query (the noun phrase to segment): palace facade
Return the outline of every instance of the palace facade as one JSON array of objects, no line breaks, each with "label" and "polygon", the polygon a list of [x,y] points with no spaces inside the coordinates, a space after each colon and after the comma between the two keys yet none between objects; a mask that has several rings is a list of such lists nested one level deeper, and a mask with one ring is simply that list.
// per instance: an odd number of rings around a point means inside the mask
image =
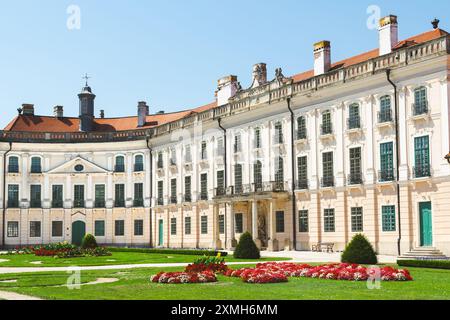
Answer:
[{"label": "palace facade", "polygon": [[334,243],[337,250],[342,250],[355,233],[365,233],[379,253],[397,255],[418,247],[435,247],[450,255],[450,165],[445,157],[450,151],[450,113],[449,104],[450,36],[434,22],[434,29],[402,41],[398,40],[398,17],[388,16],[380,21],[378,49],[332,64],[330,41],[321,41],[314,45],[314,70],[287,77],[277,68],[274,79],[268,79],[266,65],[262,63],[253,66],[253,82],[249,88],[243,89],[235,75],[219,79],[215,102],[198,108],[174,113],[151,113],[146,102],[139,102],[136,116],[121,118],[106,118],[103,110],[96,118],[94,104],[95,96],[87,83],[79,95],[80,112],[78,117],[66,117],[62,106],[55,106],[53,116],[37,116],[32,104],[24,104],[18,114],[0,134],[1,201],[0,244],[8,247],[64,241],[79,243],[85,233],[94,234],[99,243],[122,246],[185,248],[233,248],[242,232],[250,231],[259,247],[269,250],[310,250],[315,243]]}]

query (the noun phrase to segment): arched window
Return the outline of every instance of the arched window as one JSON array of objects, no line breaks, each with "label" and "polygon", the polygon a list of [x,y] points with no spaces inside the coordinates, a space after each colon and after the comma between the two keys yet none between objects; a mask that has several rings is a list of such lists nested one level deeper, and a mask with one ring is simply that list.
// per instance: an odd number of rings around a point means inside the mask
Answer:
[{"label": "arched window", "polygon": [[143,155],[137,155],[135,156],[134,167],[134,171],[137,172],[142,172],[144,169],[144,159]]},{"label": "arched window", "polygon": [[41,158],[39,157],[32,157],[31,160],[31,173],[42,173],[41,160]]},{"label": "arched window", "polygon": [[354,103],[349,106],[349,114],[348,125],[348,129],[356,129],[361,127],[360,120],[360,116],[359,105],[358,103]]},{"label": "arched window", "polygon": [[254,177],[253,178],[255,189],[255,191],[262,191],[262,165],[261,161],[257,160],[254,164],[253,169],[253,173]]},{"label": "arched window", "polygon": [[10,156],[8,160],[8,172],[11,173],[18,173],[19,171],[19,158],[16,156]]},{"label": "arched window", "polygon": [[115,172],[125,172],[125,160],[124,156],[117,156],[115,159]]},{"label": "arched window", "polygon": [[301,140],[306,139],[307,135],[306,130],[306,120],[304,116],[301,116],[297,118],[297,140]]},{"label": "arched window", "polygon": [[391,97],[389,96],[384,96],[380,98],[380,109],[378,118],[378,122],[380,123],[391,122],[393,118],[392,117],[391,101]]},{"label": "arched window", "polygon": [[414,91],[415,103],[413,109],[414,116],[428,113],[427,89],[424,86],[417,88]]},{"label": "arched window", "polygon": [[283,190],[284,188],[284,162],[282,157],[277,157],[275,160],[275,189],[278,190]]}]

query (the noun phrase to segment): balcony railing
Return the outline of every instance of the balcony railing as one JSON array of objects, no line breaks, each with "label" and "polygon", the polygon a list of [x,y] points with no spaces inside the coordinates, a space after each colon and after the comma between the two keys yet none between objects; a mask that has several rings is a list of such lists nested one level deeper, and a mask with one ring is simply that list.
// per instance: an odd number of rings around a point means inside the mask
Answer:
[{"label": "balcony railing", "polygon": [[105,208],[106,206],[105,200],[95,200],[94,204],[95,208]]},{"label": "balcony railing", "polygon": [[303,178],[296,181],[296,190],[308,190],[309,188],[309,184],[308,179],[304,178]]},{"label": "balcony railing", "polygon": [[333,134],[332,124],[330,123],[328,124],[322,124],[321,127],[321,135],[326,135]]},{"label": "balcony railing", "polygon": [[83,200],[74,200],[73,205],[74,208],[84,208],[85,206],[85,201]]},{"label": "balcony railing", "polygon": [[177,202],[177,196],[175,195],[171,195],[170,198],[170,203],[173,204],[177,204],[178,200]]},{"label": "balcony railing", "polygon": [[392,110],[390,109],[389,109],[382,111],[378,112],[378,123],[384,123],[391,122],[393,121]]},{"label": "balcony railing", "polygon": [[348,180],[348,185],[359,185],[363,184],[362,173],[360,172],[349,173],[348,177],[347,182]]},{"label": "balcony railing", "polygon": [[134,199],[133,202],[133,206],[136,207],[143,207],[144,205],[144,200],[139,198],[138,199]]},{"label": "balcony railing", "polygon": [[413,177],[415,178],[419,178],[430,177],[431,175],[431,169],[429,164],[422,164],[414,167],[413,168]]},{"label": "balcony railing", "polygon": [[206,192],[201,192],[200,195],[200,200],[205,201],[209,200],[208,199],[208,193]]},{"label": "balcony railing", "polygon": [[11,173],[19,173],[19,166],[17,165],[8,165],[8,172]]},{"label": "balcony railing", "polygon": [[190,203],[192,202],[192,198],[191,194],[185,194],[183,198],[184,202]]},{"label": "balcony railing", "polygon": [[413,116],[418,116],[428,114],[429,110],[428,105],[428,101],[425,101],[419,104],[414,103],[412,106],[412,112]]},{"label": "balcony railing", "polygon": [[332,177],[323,177],[321,180],[321,187],[324,188],[334,187],[335,186],[334,177],[330,176]]},{"label": "balcony railing", "polygon": [[36,165],[32,165],[34,166],[31,166],[31,168],[30,172],[33,174],[40,174],[42,173],[42,169],[41,166]]},{"label": "balcony railing", "polygon": [[125,200],[121,199],[116,200],[114,202],[114,206],[117,208],[124,208],[125,206]]},{"label": "balcony railing", "polygon": [[391,169],[386,169],[380,170],[378,174],[378,178],[379,182],[390,182],[395,180],[395,173],[393,168]]},{"label": "balcony railing", "polygon": [[217,197],[218,197],[226,195],[226,191],[224,187],[222,186],[220,187],[215,188],[215,192],[214,190],[215,194],[213,194]]},{"label": "balcony railing", "polygon": [[352,117],[348,119],[347,120],[347,126],[349,130],[358,129],[362,128],[361,127],[361,124],[360,117]]},{"label": "balcony railing", "polygon": [[7,207],[10,208],[19,208],[19,201],[17,200],[13,200],[11,199],[7,201]]},{"label": "balcony railing", "polygon": [[115,164],[114,171],[118,173],[122,173],[125,172],[125,166],[121,164],[117,164],[116,166]]},{"label": "balcony railing", "polygon": [[140,172],[144,171],[144,165],[141,163],[136,163],[134,166],[134,172]]},{"label": "balcony railing", "polygon": [[63,208],[63,201],[61,200],[53,200],[52,203],[52,208]]},{"label": "balcony railing", "polygon": [[162,198],[157,198],[157,205],[162,206],[164,205],[164,199]]}]

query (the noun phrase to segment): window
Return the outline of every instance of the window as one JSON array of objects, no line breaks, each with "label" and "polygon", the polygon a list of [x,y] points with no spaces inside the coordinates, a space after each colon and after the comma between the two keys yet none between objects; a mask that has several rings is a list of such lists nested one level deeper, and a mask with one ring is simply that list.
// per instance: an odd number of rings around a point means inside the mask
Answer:
[{"label": "window", "polygon": [[330,111],[326,111],[322,114],[322,118],[321,133],[323,135],[332,134],[333,130],[332,129],[331,112]]},{"label": "window", "polygon": [[333,209],[325,209],[324,212],[324,231],[327,232],[335,232],[335,210]]},{"label": "window", "polygon": [[124,220],[115,220],[115,236],[124,236]]},{"label": "window", "polygon": [[218,216],[218,222],[219,230],[219,234],[224,234],[225,232],[225,216],[222,214]]},{"label": "window", "polygon": [[234,140],[234,153],[238,153],[242,151],[241,139],[241,135],[240,134],[236,134],[238,135],[235,135]]},{"label": "window", "polygon": [[429,140],[429,136],[425,136],[421,137],[414,138],[415,156],[415,160],[414,177],[417,178],[427,177],[431,176],[430,161]]},{"label": "window", "polygon": [[31,160],[31,173],[35,174],[39,174],[42,173],[41,162],[41,158],[39,157],[32,157]]},{"label": "window", "polygon": [[74,169],[76,172],[82,172],[84,170],[84,166],[80,164],[79,164],[75,166]]},{"label": "window", "polygon": [[163,181],[158,181],[157,186],[157,195],[158,193],[157,204],[160,205],[164,205],[163,192]]},{"label": "window", "polygon": [[285,232],[285,228],[284,213],[283,211],[277,211],[276,214],[276,233],[283,233]]},{"label": "window", "polygon": [[19,206],[19,185],[8,185],[8,208],[18,208]]},{"label": "window", "polygon": [[85,206],[84,195],[84,185],[75,185],[74,188],[74,207],[77,208],[82,208]]},{"label": "window", "polygon": [[124,156],[117,156],[115,159],[115,172],[119,172],[120,173],[125,172],[125,160]]},{"label": "window", "polygon": [[361,126],[360,121],[359,104],[355,103],[349,106],[349,111],[348,128],[349,130],[354,129],[360,128]]},{"label": "window", "polygon": [[387,142],[389,143],[384,143],[380,144],[380,171],[379,178],[380,182],[393,181],[395,176],[394,173],[394,161],[393,146],[393,142]]},{"label": "window", "polygon": [[216,196],[221,196],[225,195],[225,185],[224,172],[223,170],[219,170],[216,174],[217,174],[217,187]]},{"label": "window", "polygon": [[159,169],[163,169],[164,166],[162,165],[164,165],[163,160],[163,155],[162,153],[158,153],[157,164],[157,168]]},{"label": "window", "polygon": [[389,232],[396,231],[396,227],[395,206],[382,206],[382,228],[383,232]]},{"label": "window", "polygon": [[171,179],[171,195],[170,199],[172,204],[176,204],[177,202],[177,179]]},{"label": "window", "polygon": [[191,217],[185,217],[185,235],[190,235],[191,233]]},{"label": "window", "polygon": [[255,191],[262,191],[262,165],[261,161],[257,160],[254,165],[253,168],[253,173],[254,175],[253,180],[255,187]]},{"label": "window", "polygon": [[143,220],[134,220],[134,235],[137,236],[143,236]]},{"label": "window", "polygon": [[63,185],[53,185],[52,188],[52,208],[63,208]]},{"label": "window", "polygon": [[143,155],[137,155],[135,156],[134,171],[137,172],[142,172],[144,169],[144,159]]},{"label": "window", "polygon": [[393,120],[392,116],[391,101],[391,97],[389,96],[384,96],[380,98],[380,110],[378,116],[378,122],[381,123],[390,122]]},{"label": "window", "polygon": [[208,234],[208,217],[206,216],[201,216],[201,234]]},{"label": "window", "polygon": [[175,218],[171,218],[170,222],[172,223],[170,224],[171,230],[171,235],[176,235],[177,233],[177,219]]},{"label": "window", "polygon": [[8,160],[8,172],[11,173],[19,173],[19,158],[15,156],[10,156]]},{"label": "window", "polygon": [[224,141],[225,140],[221,137],[220,136],[217,140],[217,156],[224,156],[225,152]]},{"label": "window", "polygon": [[261,135],[261,130],[260,128],[256,128],[254,132],[254,146],[257,150],[258,149],[262,148]]},{"label": "window", "polygon": [[170,165],[172,166],[176,166],[177,163],[176,150],[172,148],[170,151]]},{"label": "window", "polygon": [[243,214],[241,213],[236,213],[235,216],[235,232],[239,234],[242,234],[243,232]]},{"label": "window", "polygon": [[135,183],[134,186],[134,201],[133,203],[135,207],[142,207],[144,206],[143,193],[143,183]]},{"label": "window", "polygon": [[123,184],[116,184],[115,187],[115,207],[125,207],[125,185]]},{"label": "window", "polygon": [[11,238],[15,238],[19,237],[19,222],[17,221],[8,221],[7,226],[7,237]]},{"label": "window", "polygon": [[185,188],[184,201],[186,202],[190,202],[192,201],[191,182],[191,176],[186,176],[185,179]]},{"label": "window", "polygon": [[41,185],[30,185],[30,207],[33,208],[41,208]]},{"label": "window", "polygon": [[206,141],[202,141],[201,146],[201,160],[206,160],[207,158],[207,145]]},{"label": "window", "polygon": [[362,184],[362,180],[361,159],[361,149],[362,148],[358,147],[356,148],[352,148],[349,150],[350,156],[350,168],[349,185],[353,185]]},{"label": "window", "polygon": [[95,208],[104,208],[105,206],[105,185],[101,184],[97,185],[95,185],[95,204],[94,202]]},{"label": "window", "polygon": [[275,139],[274,143],[277,144],[282,144],[284,141],[283,132],[283,128],[281,123],[279,122],[277,122],[274,127],[275,131]]},{"label": "window", "polygon": [[283,190],[284,190],[284,162],[282,157],[277,157],[275,160],[275,189],[280,191]]},{"label": "window", "polygon": [[52,221],[52,237],[63,237],[63,222],[61,221]]},{"label": "window", "polygon": [[306,121],[304,116],[301,116],[297,118],[297,140],[302,140],[307,138],[306,125]]},{"label": "window", "polygon": [[362,232],[363,230],[363,208],[361,207],[352,207],[351,210],[351,224],[352,232]]},{"label": "window", "polygon": [[297,174],[298,178],[297,187],[298,190],[304,190],[308,189],[308,174],[307,170],[308,166],[307,165],[307,158],[308,157],[304,156],[302,157],[298,157],[297,160],[297,170],[298,170]]},{"label": "window", "polygon": [[299,232],[304,233],[308,232],[309,230],[309,229],[308,210],[300,210],[299,213]]},{"label": "window", "polygon": [[190,163],[192,162],[191,147],[190,145],[186,145],[185,148],[185,162]]},{"label": "window", "polygon": [[322,183],[322,187],[333,187],[334,185],[333,161],[333,152],[324,152],[322,155],[322,166],[323,174]]},{"label": "window", "polygon": [[242,165],[240,164],[236,164],[234,170],[234,177],[235,183],[234,190],[235,194],[240,194],[243,192],[242,177]]},{"label": "window", "polygon": [[428,113],[428,112],[427,89],[425,87],[422,87],[415,89],[414,94],[415,99],[415,103],[413,109],[413,115],[415,116],[424,114]]},{"label": "window", "polygon": [[200,178],[201,182],[201,192],[200,196],[201,200],[208,200],[207,183],[207,175],[205,172],[203,175],[202,173]]},{"label": "window", "polygon": [[95,236],[102,237],[106,236],[105,235],[105,221],[103,220],[96,220],[94,224],[94,230]]},{"label": "window", "polygon": [[41,222],[39,221],[30,221],[30,237],[33,238],[37,238],[41,237]]}]

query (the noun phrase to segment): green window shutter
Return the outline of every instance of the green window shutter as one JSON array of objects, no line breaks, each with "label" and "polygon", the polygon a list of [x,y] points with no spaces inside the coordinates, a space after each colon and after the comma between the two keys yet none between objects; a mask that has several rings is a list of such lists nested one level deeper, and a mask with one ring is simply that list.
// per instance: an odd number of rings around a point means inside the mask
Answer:
[{"label": "green window shutter", "polygon": [[395,206],[383,206],[382,209],[382,228],[383,232],[389,232],[396,231],[396,217]]},{"label": "green window shutter", "polygon": [[299,232],[304,233],[309,232],[309,223],[308,214],[308,210],[300,210],[299,213]]},{"label": "green window shutter", "polygon": [[241,213],[236,213],[235,216],[235,232],[239,234],[242,234],[243,232],[243,214]]},{"label": "green window shutter", "polygon": [[105,235],[105,221],[103,220],[96,220],[94,224],[94,232],[95,236],[102,237],[106,236]]}]

